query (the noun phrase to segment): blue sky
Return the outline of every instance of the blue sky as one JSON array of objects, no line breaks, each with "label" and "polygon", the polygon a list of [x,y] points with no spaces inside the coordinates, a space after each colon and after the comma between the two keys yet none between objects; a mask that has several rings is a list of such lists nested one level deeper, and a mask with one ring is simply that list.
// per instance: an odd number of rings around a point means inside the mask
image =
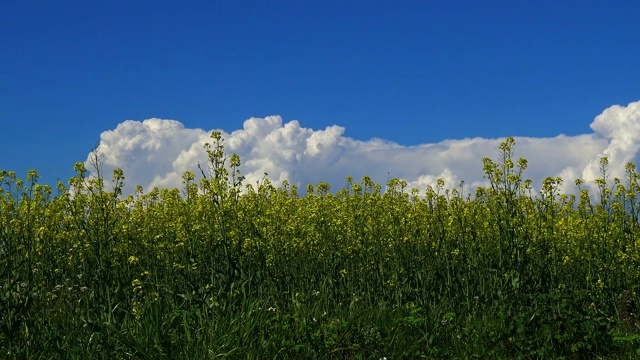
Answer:
[{"label": "blue sky", "polygon": [[[448,147],[443,141],[478,137],[488,139],[515,136],[538,139],[587,134],[602,138],[589,127],[597,116],[615,103],[624,106],[640,99],[640,28],[637,22],[640,5],[637,1],[206,1],[177,2],[161,1],[5,1],[0,6],[0,115],[2,130],[0,169],[16,170],[22,177],[30,167],[39,170],[44,181],[67,180],[76,161],[84,161],[103,133],[114,130],[126,120],[176,119],[187,129],[222,129],[228,133],[242,129],[245,119],[280,115],[282,127],[296,119],[301,129],[323,130],[336,124],[344,130],[337,137],[364,142],[377,137],[411,149],[428,143]],[[286,174],[303,171],[298,180],[314,182],[318,174],[287,167]],[[349,168],[354,157],[327,156]],[[441,175],[446,166],[440,163],[432,173],[422,175]],[[596,155],[607,149],[604,143],[590,149]],[[393,162],[395,153],[375,154]],[[295,166],[312,166],[313,162],[296,162]],[[370,171],[383,173],[396,165]],[[574,165],[557,164],[558,171]],[[249,158],[256,151],[243,148]],[[112,160],[128,161],[115,155]]]}]

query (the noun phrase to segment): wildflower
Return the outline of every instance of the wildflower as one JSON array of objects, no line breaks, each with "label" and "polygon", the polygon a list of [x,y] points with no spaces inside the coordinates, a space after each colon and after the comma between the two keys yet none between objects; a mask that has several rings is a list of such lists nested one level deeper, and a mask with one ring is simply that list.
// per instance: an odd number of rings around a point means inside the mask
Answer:
[{"label": "wildflower", "polygon": [[79,289],[83,292],[84,292],[88,290],[89,289],[85,286],[84,286]]},{"label": "wildflower", "polygon": [[142,294],[143,290],[143,285],[141,281],[137,279],[134,279],[131,284],[132,287],[135,294],[140,295]]},{"label": "wildflower", "polygon": [[139,308],[140,304],[138,301],[134,301],[132,307],[132,313],[134,317],[136,320],[140,320],[141,316],[141,314]]},{"label": "wildflower", "polygon": [[132,265],[134,265],[138,263],[139,259],[135,256],[131,256],[128,258],[128,262]]}]

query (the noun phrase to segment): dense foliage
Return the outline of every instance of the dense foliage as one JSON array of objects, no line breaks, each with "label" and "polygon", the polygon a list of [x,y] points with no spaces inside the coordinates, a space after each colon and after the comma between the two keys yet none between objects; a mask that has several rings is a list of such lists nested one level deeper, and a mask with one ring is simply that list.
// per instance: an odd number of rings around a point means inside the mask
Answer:
[{"label": "dense foliage", "polygon": [[274,187],[267,178],[253,186],[242,186],[239,157],[225,155],[221,134],[215,132],[206,148],[210,163],[200,168],[202,177],[198,183],[194,173],[185,173],[183,189],[138,189],[132,196],[123,197],[124,173],[117,169],[109,186],[104,183],[99,153],[93,153],[94,176],[88,176],[83,163],[76,164],[77,175],[55,189],[38,184],[38,174],[31,170],[24,181],[11,172],[0,173],[0,358],[138,358],[142,359],[283,358],[298,359],[539,358],[631,358],[640,354],[640,333],[637,311],[640,271],[640,229],[638,225],[640,178],[633,164],[627,164],[627,180],[607,180],[607,158],[601,159],[602,178],[597,180],[600,200],[595,205],[585,189],[578,197],[559,194],[560,178],[545,179],[538,195],[531,195],[531,182],[521,179],[528,162],[512,160],[514,141],[510,137],[500,147],[500,160],[484,159],[484,171],[491,185],[465,197],[464,184],[450,192],[442,180],[422,194],[397,178],[390,181],[385,192],[367,176],[357,183],[348,177],[346,187],[332,193],[327,183],[307,187],[305,196],[293,186]]}]

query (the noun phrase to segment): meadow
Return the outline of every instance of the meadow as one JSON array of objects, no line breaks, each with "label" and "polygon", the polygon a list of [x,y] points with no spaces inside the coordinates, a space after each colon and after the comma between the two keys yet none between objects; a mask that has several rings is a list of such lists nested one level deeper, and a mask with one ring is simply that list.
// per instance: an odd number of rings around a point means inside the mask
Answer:
[{"label": "meadow", "polygon": [[38,183],[38,172],[31,170],[23,181],[14,172],[0,171],[0,358],[44,359],[504,359],[523,358],[568,359],[622,359],[640,357],[640,327],[637,308],[640,285],[639,175],[629,162],[625,179],[609,179],[607,158],[601,159],[602,178],[595,180],[600,193],[591,195],[578,180],[579,196],[560,194],[561,178],[546,178],[536,195],[524,176],[527,160],[513,160],[515,141],[508,137],[500,147],[499,159],[483,159],[484,172],[491,185],[468,194],[463,182],[450,191],[441,180],[424,192],[407,188],[407,182],[392,178],[384,190],[367,176],[356,182],[350,176],[338,191],[323,182],[300,189],[287,183],[277,188],[265,177],[260,183],[244,185],[238,156],[225,154],[222,136],[215,132],[205,150],[210,162],[199,167],[200,174],[184,173],[182,189],[138,189],[129,197],[122,194],[126,174],[117,169],[106,179],[98,152],[93,152],[92,177],[82,163],[75,164],[77,175],[55,189]]}]

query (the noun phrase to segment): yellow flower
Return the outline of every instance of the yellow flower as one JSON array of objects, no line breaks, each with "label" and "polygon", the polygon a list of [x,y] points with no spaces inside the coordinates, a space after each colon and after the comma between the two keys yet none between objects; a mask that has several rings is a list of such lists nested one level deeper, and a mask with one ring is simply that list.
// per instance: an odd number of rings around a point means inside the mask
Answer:
[{"label": "yellow flower", "polygon": [[134,317],[136,320],[140,320],[141,316],[141,313],[139,307],[140,307],[140,303],[138,301],[134,301],[132,307],[132,313]]},{"label": "yellow flower", "polygon": [[136,279],[134,279],[131,284],[132,287],[135,294],[137,295],[141,295],[143,291],[143,284],[140,280]]}]

